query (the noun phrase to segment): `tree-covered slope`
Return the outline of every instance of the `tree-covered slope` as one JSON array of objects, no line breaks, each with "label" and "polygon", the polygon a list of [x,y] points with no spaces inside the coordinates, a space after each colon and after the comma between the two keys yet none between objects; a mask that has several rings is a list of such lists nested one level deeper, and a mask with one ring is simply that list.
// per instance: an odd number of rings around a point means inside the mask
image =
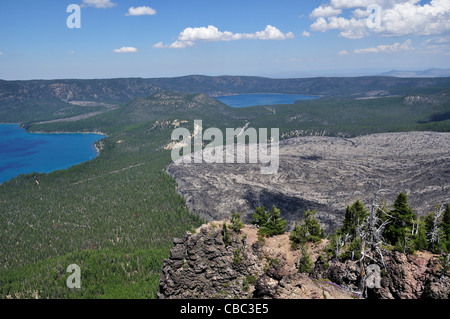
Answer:
[{"label": "tree-covered slope", "polygon": [[[35,291],[39,297],[154,297],[156,290],[162,260],[168,256],[173,237],[179,237],[187,230],[203,223],[198,217],[189,212],[184,199],[177,193],[176,183],[166,172],[167,165],[171,163],[170,151],[163,148],[169,143],[172,130],[180,124],[193,131],[193,119],[203,120],[204,127],[232,128],[243,127],[248,121],[252,127],[278,127],[285,137],[298,134],[357,135],[373,132],[428,129],[449,131],[448,119],[438,117],[436,121],[429,121],[434,115],[448,112],[447,96],[437,95],[441,100],[436,104],[421,103],[409,105],[400,97],[359,100],[348,97],[303,101],[290,105],[266,106],[233,109],[200,92],[209,94],[245,92],[262,90],[279,91],[283,87],[269,79],[236,77],[186,77],[174,79],[158,79],[160,85],[139,85],[148,79],[101,80],[27,81],[18,83],[0,82],[0,122],[13,121],[26,124],[30,131],[75,131],[79,132],[98,131],[106,133],[107,137],[96,145],[102,150],[96,159],[68,169],[47,174],[31,174],[14,179],[0,186],[0,296],[33,297]],[[82,265],[82,291],[69,291],[63,280],[69,275],[64,271],[69,262]],[[35,122],[90,112],[97,108],[103,113],[79,120],[41,124]],[[427,86],[418,78],[416,85],[417,90],[439,93],[447,79],[433,79],[433,85]],[[102,106],[85,106],[68,103],[73,101],[120,102],[116,109]],[[65,83],[59,91],[49,85],[60,82]],[[166,89],[187,92],[183,93],[168,93]],[[407,85],[410,82],[398,82],[396,86]],[[288,93],[291,88],[288,84],[283,90]],[[68,91],[63,90],[64,85],[72,88]],[[73,94],[70,98],[66,95],[70,90]],[[369,78],[367,88],[373,84]]]}]

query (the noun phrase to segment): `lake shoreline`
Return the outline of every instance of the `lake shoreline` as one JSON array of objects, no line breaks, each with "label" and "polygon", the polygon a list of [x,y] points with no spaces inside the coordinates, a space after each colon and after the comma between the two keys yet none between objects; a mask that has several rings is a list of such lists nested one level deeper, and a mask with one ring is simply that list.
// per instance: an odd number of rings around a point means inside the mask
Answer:
[{"label": "lake shoreline", "polygon": [[32,134],[92,134],[104,136],[105,138],[109,136],[105,133],[100,131],[94,131],[84,132],[78,131],[80,132],[74,131],[75,132],[58,131],[50,132],[52,131],[46,132],[48,131],[28,131],[28,130],[25,132]]},{"label": "lake shoreline", "polygon": [[26,130],[27,133],[32,134],[91,134],[100,135],[104,137],[93,143],[94,148],[96,149],[97,155],[96,157],[100,155],[101,150],[97,145],[98,142],[108,137],[106,133],[100,131],[86,132],[71,132],[57,131],[53,132],[39,131],[30,131]]},{"label": "lake shoreline", "polygon": [[320,99],[322,97],[318,95],[299,94],[289,93],[239,93],[241,94],[236,94],[219,96],[215,97],[216,100],[229,106],[235,108],[241,108],[257,106],[266,106],[281,105],[294,104],[298,101],[303,101]]},{"label": "lake shoreline", "polygon": [[29,131],[17,123],[6,123],[2,125],[2,133],[6,133],[5,137],[0,144],[3,155],[0,159],[0,167],[2,167],[1,180],[0,184],[7,182],[22,174],[37,173],[48,173],[68,168],[93,160],[101,154],[101,144],[98,143],[109,136],[103,132],[66,132],[58,131],[54,132],[36,131]]}]

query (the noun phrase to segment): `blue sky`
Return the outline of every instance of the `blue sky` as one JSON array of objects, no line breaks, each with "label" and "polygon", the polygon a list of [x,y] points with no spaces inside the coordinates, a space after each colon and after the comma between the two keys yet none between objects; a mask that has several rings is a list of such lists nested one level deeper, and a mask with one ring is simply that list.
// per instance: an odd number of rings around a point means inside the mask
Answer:
[{"label": "blue sky", "polygon": [[[393,69],[420,70],[430,68],[450,68],[450,0],[421,1],[417,0],[327,0],[321,1],[279,0],[275,1],[233,0],[222,1],[210,0],[66,0],[0,0],[0,79],[54,79],[71,78],[168,77],[192,74],[219,75],[257,75],[277,77],[299,76],[375,74]],[[80,5],[81,28],[68,28],[66,21],[71,13],[65,11],[70,4]],[[378,9],[380,24],[370,27],[366,24],[370,14],[376,14]],[[367,11],[370,4],[378,5],[375,10]]]}]

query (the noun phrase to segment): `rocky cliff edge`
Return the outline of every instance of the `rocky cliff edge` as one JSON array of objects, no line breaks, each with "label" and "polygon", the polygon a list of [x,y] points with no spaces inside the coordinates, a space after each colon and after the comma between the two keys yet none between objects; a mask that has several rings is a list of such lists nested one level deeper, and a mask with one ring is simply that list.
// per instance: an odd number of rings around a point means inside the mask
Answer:
[{"label": "rocky cliff edge", "polygon": [[[169,259],[164,260],[158,292],[159,299],[185,298],[207,299],[238,298],[313,299],[338,299],[363,298],[356,292],[360,279],[359,262],[350,260],[335,261],[318,258],[327,242],[326,240],[316,244],[308,243],[308,249],[313,267],[310,273],[299,273],[297,269],[301,254],[301,250],[292,250],[288,233],[258,240],[257,228],[246,224],[240,232],[228,229],[231,241],[224,243],[223,221],[207,223],[193,232],[187,232],[183,238],[174,239],[174,246],[171,250]],[[366,297],[392,299],[410,299],[425,298],[448,299],[450,292],[450,277],[440,275],[438,255],[422,252],[412,255],[386,250],[384,253],[386,268],[382,270],[381,288],[369,290]]]}]

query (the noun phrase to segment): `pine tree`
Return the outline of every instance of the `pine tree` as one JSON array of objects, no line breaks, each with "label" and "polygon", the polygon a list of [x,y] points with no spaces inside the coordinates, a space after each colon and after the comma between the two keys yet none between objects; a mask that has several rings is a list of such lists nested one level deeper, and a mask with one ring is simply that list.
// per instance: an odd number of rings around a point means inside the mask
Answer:
[{"label": "pine tree", "polygon": [[260,228],[261,227],[263,227],[267,222],[269,218],[269,214],[266,212],[264,207],[261,206],[256,208],[255,212],[252,217],[253,218],[252,223],[253,224]]},{"label": "pine tree", "polygon": [[312,211],[308,209],[308,210],[304,212],[302,222],[300,223],[296,222],[294,229],[290,233],[290,239],[292,242],[291,249],[297,249],[298,245],[303,244],[307,242],[316,242],[320,241],[320,239],[325,237],[325,233],[317,219],[315,218],[316,210]]},{"label": "pine tree", "polygon": [[361,257],[361,248],[362,242],[360,237],[354,237],[350,242],[344,253],[342,253],[339,257],[344,259],[359,260]]},{"label": "pine tree", "polygon": [[231,224],[230,228],[234,230],[235,232],[240,233],[241,230],[244,226],[241,219],[241,213],[232,213],[231,218]]},{"label": "pine tree", "polygon": [[357,227],[361,225],[361,224],[368,215],[368,213],[363,204],[360,200],[357,200],[352,206],[348,206],[346,210],[342,228],[340,232],[342,234],[349,234],[353,239],[356,235],[356,231]]},{"label": "pine tree", "polygon": [[287,221],[280,217],[281,211],[274,205],[269,213],[269,217],[266,223],[259,229],[258,233],[267,236],[271,236],[284,233],[287,225]]},{"label": "pine tree", "polygon": [[235,250],[233,256],[233,264],[236,265],[240,265],[242,261],[242,257],[240,251],[240,249],[238,248],[236,249]]},{"label": "pine tree", "polygon": [[296,222],[295,227],[291,230],[289,238],[290,238],[291,242],[291,247],[294,251],[295,250],[297,249],[299,245],[302,245],[306,243],[308,239],[308,231],[306,226],[304,222],[300,223]]},{"label": "pine tree", "polygon": [[304,212],[303,219],[304,222],[306,226],[308,233],[308,241],[319,241],[320,239],[325,237],[325,233],[317,219],[315,217],[317,211],[308,209],[308,210]]},{"label": "pine tree", "polygon": [[333,233],[329,235],[329,239],[328,243],[325,247],[324,250],[330,258],[337,260],[339,259],[341,248],[344,246],[343,237],[335,231]]},{"label": "pine tree", "polygon": [[301,257],[299,261],[298,270],[301,273],[307,273],[311,272],[312,268],[312,262],[309,255],[306,245],[302,245],[301,250]]},{"label": "pine tree", "polygon": [[228,230],[228,228],[226,222],[224,222],[223,225],[222,233],[223,239],[223,243],[224,241],[225,246],[228,246],[232,244],[232,241],[231,236]]},{"label": "pine tree", "polygon": [[410,240],[408,232],[410,233],[412,229],[413,224],[417,222],[417,216],[414,211],[409,207],[407,195],[403,193],[399,193],[394,203],[393,208],[389,213],[391,217],[391,222],[385,230],[384,234],[385,238],[390,244],[395,245],[399,242],[399,245],[406,246],[403,244]]}]

